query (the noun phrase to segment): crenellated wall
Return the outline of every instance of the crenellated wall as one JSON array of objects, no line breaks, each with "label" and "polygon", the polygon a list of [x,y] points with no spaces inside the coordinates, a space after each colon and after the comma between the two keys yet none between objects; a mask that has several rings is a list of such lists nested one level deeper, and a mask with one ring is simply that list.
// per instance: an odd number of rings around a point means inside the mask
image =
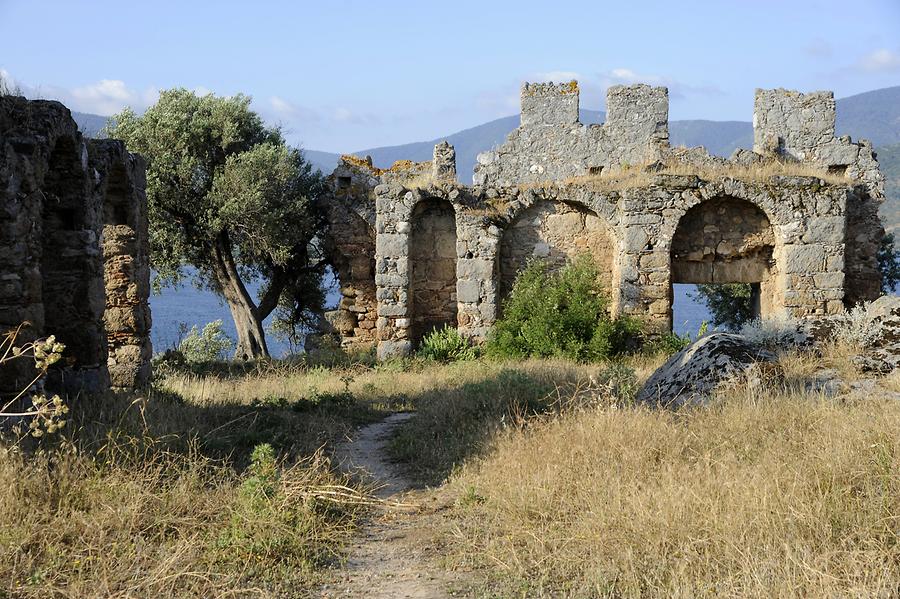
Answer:
[{"label": "crenellated wall", "polygon": [[[452,149],[445,142],[436,147],[430,177],[423,177],[430,163],[400,163],[386,172],[348,156],[332,177],[336,200],[365,216],[374,233],[373,272],[375,334],[381,359],[411,352],[424,330],[455,318],[457,329],[472,339],[484,339],[498,316],[513,278],[530,259],[548,260],[556,268],[582,253],[597,261],[611,297],[612,312],[635,315],[660,332],[671,328],[673,283],[750,283],[763,316],[787,313],[798,317],[838,313],[858,301],[873,299],[881,293],[875,252],[884,232],[876,213],[884,183],[869,142],[834,137],[834,102],[831,93],[800,94],[783,90],[759,90],[755,101],[755,150],[739,150],[728,160],[711,156],[702,148],[670,148],[668,140],[668,94],[665,88],[636,85],[609,88],[606,124],[588,127],[578,122],[578,85],[572,83],[523,85],[521,124],[502,145],[477,157],[474,187],[456,183]],[[455,266],[448,254],[455,239]]]}]

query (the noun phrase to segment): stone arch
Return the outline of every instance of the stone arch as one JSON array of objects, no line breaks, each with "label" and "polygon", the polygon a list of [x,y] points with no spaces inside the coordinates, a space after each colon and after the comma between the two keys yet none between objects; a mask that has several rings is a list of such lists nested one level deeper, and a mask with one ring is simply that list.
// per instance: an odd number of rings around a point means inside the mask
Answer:
[{"label": "stone arch", "polygon": [[410,339],[415,345],[431,330],[447,325],[455,327],[457,323],[457,248],[456,210],[450,201],[436,198],[424,198],[416,203],[410,217],[409,254],[409,295]]},{"label": "stone arch", "polygon": [[587,254],[594,258],[601,272],[603,285],[615,299],[616,289],[614,274],[618,242],[610,225],[593,210],[577,202],[542,200],[529,206],[517,214],[503,232],[498,253],[499,291],[501,301],[508,295],[517,276],[529,259],[536,258],[550,261],[551,268],[559,268],[578,255]]},{"label": "stone arch", "polygon": [[106,349],[102,332],[102,318],[105,303],[102,277],[96,257],[99,251],[99,241],[96,234],[96,224],[99,219],[98,208],[91,195],[91,187],[82,161],[86,150],[78,137],[65,136],[57,140],[50,154],[47,173],[41,189],[43,193],[42,220],[42,300],[44,308],[44,329],[47,334],[53,334],[65,344],[67,356],[73,359],[75,368],[104,368]]},{"label": "stone arch", "polygon": [[720,195],[696,204],[685,211],[677,221],[670,242],[669,322],[671,327],[672,285],[678,283],[703,284],[747,283],[752,285],[756,316],[769,316],[784,304],[777,261],[778,241],[777,231],[768,214],[755,202],[734,196]]}]

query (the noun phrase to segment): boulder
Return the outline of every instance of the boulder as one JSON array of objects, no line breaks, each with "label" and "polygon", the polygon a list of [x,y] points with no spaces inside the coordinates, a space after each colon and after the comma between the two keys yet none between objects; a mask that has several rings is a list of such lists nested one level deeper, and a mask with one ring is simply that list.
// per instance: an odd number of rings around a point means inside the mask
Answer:
[{"label": "boulder", "polygon": [[900,366],[900,297],[887,295],[881,297],[869,304],[866,315],[869,322],[868,327],[875,335],[862,355],[855,357],[854,362],[864,371],[888,373]]},{"label": "boulder", "polygon": [[764,364],[766,375],[777,375],[780,371],[775,354],[739,335],[728,333],[713,333],[697,340],[673,356],[649,378],[636,397],[637,402],[666,407],[678,407],[688,404],[706,402],[720,383],[738,376],[746,374]]}]

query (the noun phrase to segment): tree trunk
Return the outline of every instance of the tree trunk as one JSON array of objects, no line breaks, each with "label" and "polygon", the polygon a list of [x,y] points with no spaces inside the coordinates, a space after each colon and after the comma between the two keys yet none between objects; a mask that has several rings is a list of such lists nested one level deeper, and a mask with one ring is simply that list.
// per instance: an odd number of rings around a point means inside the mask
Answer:
[{"label": "tree trunk", "polygon": [[215,256],[214,273],[225,299],[229,306],[238,336],[235,359],[248,360],[270,357],[266,342],[262,322],[266,315],[260,314],[254,302],[242,281],[235,265],[230,240],[224,233],[217,240],[215,248]]}]

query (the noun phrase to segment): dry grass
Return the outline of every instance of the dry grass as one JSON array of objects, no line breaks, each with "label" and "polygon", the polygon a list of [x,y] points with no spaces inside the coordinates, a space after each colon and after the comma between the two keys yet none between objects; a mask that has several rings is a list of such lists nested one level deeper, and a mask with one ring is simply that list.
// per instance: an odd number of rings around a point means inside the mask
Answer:
[{"label": "dry grass", "polygon": [[459,497],[453,560],[484,568],[500,581],[501,596],[652,597],[895,596],[900,578],[900,403],[877,396],[853,401],[828,400],[819,396],[771,391],[764,394],[735,391],[711,407],[671,412],[614,404],[569,412],[535,422],[524,430],[506,430],[493,441],[486,456],[463,467],[450,483]]}]

